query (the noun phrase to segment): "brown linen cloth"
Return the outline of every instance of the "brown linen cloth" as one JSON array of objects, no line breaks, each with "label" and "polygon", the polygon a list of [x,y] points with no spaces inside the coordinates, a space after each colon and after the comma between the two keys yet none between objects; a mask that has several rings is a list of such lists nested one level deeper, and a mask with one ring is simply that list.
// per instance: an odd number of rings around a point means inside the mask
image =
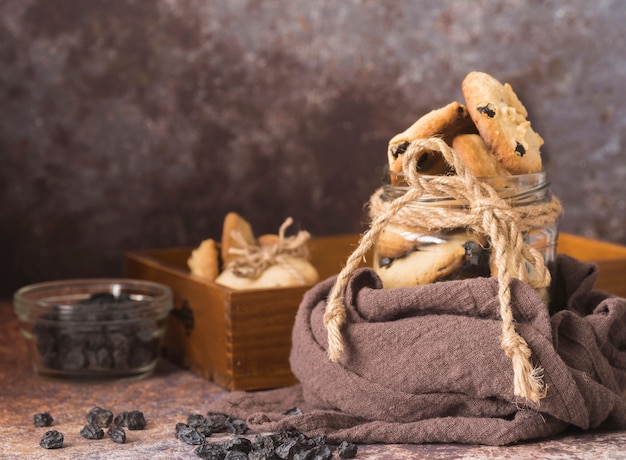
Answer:
[{"label": "brown linen cloth", "polygon": [[[542,367],[548,390],[546,398],[531,406],[525,405],[513,395],[513,367],[500,346],[501,325],[497,297],[497,279],[488,278],[443,282],[422,286],[384,290],[377,275],[370,269],[361,269],[353,274],[345,293],[347,320],[342,332],[346,347],[338,363],[331,363],[326,356],[326,330],[323,324],[325,301],[334,282],[334,277],[319,283],[304,295],[296,318],[290,363],[301,384],[288,388],[258,392],[232,392],[209,409],[247,418],[250,428],[259,431],[277,431],[293,428],[310,435],[326,434],[330,442],[397,443],[452,442],[494,445],[503,445],[522,440],[551,436],[573,426],[581,429],[626,427],[626,300],[592,289],[597,276],[597,266],[559,255],[553,275],[551,317],[534,289],[515,279],[511,287],[516,328],[533,350],[533,363]],[[290,415],[283,413],[294,406],[300,408],[303,414]]]}]

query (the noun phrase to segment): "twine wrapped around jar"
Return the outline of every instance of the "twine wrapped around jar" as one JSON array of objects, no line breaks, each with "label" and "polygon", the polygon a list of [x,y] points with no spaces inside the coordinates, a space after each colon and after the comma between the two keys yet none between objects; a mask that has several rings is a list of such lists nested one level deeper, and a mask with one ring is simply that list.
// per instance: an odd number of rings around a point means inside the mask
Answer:
[{"label": "twine wrapped around jar", "polygon": [[[512,278],[516,278],[539,290],[549,287],[551,278],[542,256],[538,251],[524,242],[523,233],[532,227],[555,221],[562,212],[560,201],[554,196],[545,203],[513,207],[496,192],[493,187],[472,175],[452,148],[441,139],[435,137],[413,141],[404,154],[403,171],[409,185],[407,192],[392,201],[384,202],[380,199],[381,191],[376,191],[370,198],[370,212],[372,219],[370,227],[361,237],[357,248],[349,257],[330,292],[324,317],[328,338],[328,357],[336,363],[343,349],[343,340],[341,329],[346,317],[343,294],[348,281],[387,224],[391,222],[426,228],[430,231],[454,227],[467,229],[489,237],[492,248],[491,259],[497,270],[499,311],[502,322],[501,346],[507,356],[511,359],[514,373],[514,395],[536,402],[545,396],[546,390],[542,377],[542,368],[532,366],[530,347],[515,329],[511,303],[510,285]],[[440,152],[457,173],[453,176],[425,176],[418,173],[417,161],[424,152]],[[463,205],[460,209],[448,208],[434,208],[420,209],[405,206],[426,194],[434,197],[453,198]]]}]

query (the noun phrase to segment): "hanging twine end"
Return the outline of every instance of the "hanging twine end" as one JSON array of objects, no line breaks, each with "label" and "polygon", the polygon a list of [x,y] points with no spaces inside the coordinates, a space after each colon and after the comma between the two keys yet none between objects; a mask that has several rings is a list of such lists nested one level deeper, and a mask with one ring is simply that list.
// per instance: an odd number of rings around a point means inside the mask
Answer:
[{"label": "hanging twine end", "polygon": [[514,395],[525,399],[534,403],[538,402],[546,396],[547,392],[547,388],[543,380],[543,370],[541,367],[533,366],[530,359],[531,355],[531,351],[522,337],[517,334],[515,347],[503,346],[506,354],[511,360],[514,373]]},{"label": "hanging twine end", "polygon": [[337,362],[344,348],[343,339],[341,333],[341,326],[342,326],[346,316],[345,307],[341,298],[337,297],[331,296],[328,301],[327,307],[323,319],[327,330],[328,346],[327,353],[328,357],[331,362]]}]

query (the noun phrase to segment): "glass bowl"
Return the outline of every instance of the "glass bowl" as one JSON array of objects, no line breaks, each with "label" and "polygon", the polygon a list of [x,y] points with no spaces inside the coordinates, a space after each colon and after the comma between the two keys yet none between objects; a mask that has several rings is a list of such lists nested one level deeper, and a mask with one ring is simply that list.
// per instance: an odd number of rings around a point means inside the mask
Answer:
[{"label": "glass bowl", "polygon": [[148,376],[155,368],[159,355],[168,315],[173,306],[172,293],[170,287],[154,282],[129,279],[75,279],[34,284],[23,287],[14,294],[14,310],[19,319],[20,329],[27,342],[34,371],[41,376],[71,379],[102,379],[140,377]]}]

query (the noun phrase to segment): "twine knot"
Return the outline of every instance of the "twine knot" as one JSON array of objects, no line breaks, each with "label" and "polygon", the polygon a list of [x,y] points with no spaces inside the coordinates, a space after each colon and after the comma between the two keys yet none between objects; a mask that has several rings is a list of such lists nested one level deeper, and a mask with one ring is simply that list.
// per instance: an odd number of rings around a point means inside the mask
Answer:
[{"label": "twine knot", "polygon": [[[523,232],[555,221],[562,212],[561,203],[553,196],[545,203],[514,206],[500,197],[495,189],[486,182],[478,180],[465,166],[457,153],[440,138],[414,140],[403,155],[403,172],[409,186],[404,194],[390,201],[383,200],[380,189],[370,196],[370,228],[361,237],[358,245],[338,275],[328,297],[324,320],[328,336],[328,356],[331,361],[337,361],[343,349],[341,329],[346,316],[343,300],[343,293],[351,275],[369,250],[376,242],[383,228],[391,222],[423,229],[427,232],[451,230],[457,228],[463,228],[489,237],[492,248],[491,258],[498,280],[498,298],[502,323],[501,345],[507,357],[511,359],[514,373],[514,394],[536,403],[545,396],[546,390],[542,378],[542,369],[531,364],[532,353],[525,340],[515,330],[511,302],[510,284],[513,276],[539,290],[549,286],[551,279],[541,254],[524,241]],[[457,174],[449,176],[427,176],[420,174],[417,167],[419,158],[425,153],[439,152]],[[438,199],[453,199],[461,205],[454,207],[433,206],[422,208],[406,206],[424,195]]]},{"label": "twine knot", "polygon": [[291,271],[298,280],[305,282],[301,274],[288,263],[287,256],[308,259],[309,255],[307,243],[310,238],[309,231],[299,231],[296,235],[287,237],[285,235],[286,230],[294,221],[289,216],[280,227],[276,243],[268,245],[250,244],[239,231],[233,229],[232,236],[238,243],[238,247],[229,248],[229,253],[239,256],[230,261],[225,268],[231,270],[236,276],[252,279],[256,279],[268,268],[273,265],[281,265]]}]

